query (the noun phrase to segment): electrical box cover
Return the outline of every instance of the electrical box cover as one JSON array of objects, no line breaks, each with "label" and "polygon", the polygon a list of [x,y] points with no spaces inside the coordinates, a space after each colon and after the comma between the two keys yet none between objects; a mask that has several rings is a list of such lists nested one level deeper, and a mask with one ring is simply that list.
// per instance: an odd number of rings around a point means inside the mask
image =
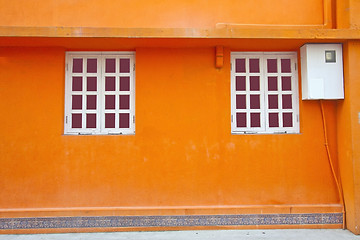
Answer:
[{"label": "electrical box cover", "polygon": [[305,44],[300,48],[301,62],[302,90],[302,100],[323,99],[344,99],[343,72],[343,67],[342,44]]}]

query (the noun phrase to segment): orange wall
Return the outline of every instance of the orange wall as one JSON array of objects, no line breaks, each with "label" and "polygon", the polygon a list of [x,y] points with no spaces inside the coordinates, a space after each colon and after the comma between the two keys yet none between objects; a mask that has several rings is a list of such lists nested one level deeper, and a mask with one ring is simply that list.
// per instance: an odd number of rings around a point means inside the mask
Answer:
[{"label": "orange wall", "polygon": [[10,1],[0,0],[0,25],[5,26],[71,26],[94,27],[159,28],[177,27],[184,28],[214,27],[218,23],[255,24],[293,24],[298,25],[323,24],[323,0],[244,0],[240,1],[234,0],[211,1],[205,0],[174,0],[170,1],[162,0],[149,1],[139,0],[124,0],[120,1],[108,0],[57,0],[53,1],[43,0],[32,1],[24,0]]},{"label": "orange wall", "polygon": [[[356,0],[246,0],[240,1],[230,0],[216,1],[194,0],[156,1],[128,0],[119,1],[109,0],[0,1],[0,35],[0,66],[0,106],[2,110],[0,139],[0,216],[5,216],[7,211],[19,211],[18,216],[23,216],[25,210],[36,210],[29,215],[44,216],[43,208],[122,207],[173,207],[181,209],[208,207],[206,214],[223,213],[214,209],[219,206],[232,207],[227,213],[234,214],[236,207],[258,206],[256,211],[263,212],[266,206],[312,206],[312,211],[327,211],[318,206],[338,206],[340,202],[325,152],[320,108],[316,101],[300,101],[300,134],[278,135],[230,135],[230,51],[297,51],[301,45],[308,42],[347,41],[344,36],[341,40],[331,40],[331,32],[310,34],[312,40],[306,39],[304,31],[299,31],[297,37],[282,32],[281,39],[251,39],[261,36],[248,32],[244,40],[242,35],[226,35],[227,39],[207,39],[206,31],[200,35],[204,39],[182,38],[99,38],[12,38],[11,30],[42,35],[41,26],[56,26],[60,28],[46,28],[56,33],[64,27],[89,27],[90,35],[92,27],[102,27],[106,30],[113,28],[141,28],[134,36],[145,36],[151,29],[186,28],[189,37],[198,28],[214,29],[227,26],[229,31],[243,27],[255,30],[262,24],[294,29],[286,25],[305,25],[310,31],[325,27],[358,29],[360,25],[360,3]],[[136,136],[63,136],[64,102],[64,67],[66,50],[129,50],[136,51]],[[360,146],[358,117],[359,107],[359,68],[360,46],[358,41],[350,41],[344,49],[345,101],[325,101],[325,107],[330,149],[336,170],[340,168],[346,206],[347,228],[360,235]],[[215,45],[225,46],[224,66],[221,70],[215,67]],[[12,26],[9,36],[2,34],[2,26]],[[76,28],[72,36],[82,36],[80,28]],[[263,33],[270,26],[261,26]],[[306,207],[297,211],[309,212]],[[229,23],[234,25],[226,26],[218,23]],[[16,26],[29,26],[19,30]],[[93,214],[105,215],[101,211]],[[273,212],[283,211],[277,208]]]},{"label": "orange wall", "polygon": [[359,15],[360,9],[360,2],[356,0],[343,0],[339,1],[340,0],[336,1],[336,14],[337,24],[338,28],[344,28],[359,29],[360,27],[360,19]]},{"label": "orange wall", "polygon": [[[225,48],[224,66],[221,70],[214,67],[214,48],[136,48],[136,136],[63,136],[64,95],[64,70],[65,48],[1,48],[0,63],[0,106],[2,110],[0,138],[0,205],[2,210],[24,208],[99,207],[178,206],[217,206],[287,204],[334,204],[340,202],[327,160],[324,144],[320,108],[316,101],[300,101],[300,134],[274,135],[230,135],[230,50]],[[331,148],[335,161],[337,156],[336,129],[336,104],[328,101],[325,106]]]},{"label": "orange wall", "polygon": [[338,101],[338,120],[339,126],[338,131],[339,159],[341,174],[343,184],[347,219],[347,227],[356,234],[360,234],[360,136],[359,134],[360,130],[359,117],[360,104],[358,99],[360,94],[360,71],[359,73],[360,65],[358,60],[360,57],[360,41],[351,41],[345,45],[344,52],[345,97],[343,101]]}]

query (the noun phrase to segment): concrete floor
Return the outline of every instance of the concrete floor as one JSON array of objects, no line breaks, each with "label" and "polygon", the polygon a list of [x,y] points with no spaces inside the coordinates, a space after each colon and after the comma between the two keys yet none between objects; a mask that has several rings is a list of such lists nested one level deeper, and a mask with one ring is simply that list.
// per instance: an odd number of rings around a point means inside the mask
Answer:
[{"label": "concrete floor", "polygon": [[0,240],[116,240],[186,240],[192,239],[197,240],[247,240],[251,239],[262,240],[313,240],[360,240],[360,235],[357,236],[346,230],[337,229],[333,230],[315,229],[317,230],[303,229],[295,229],[293,230],[217,230],[185,231],[148,232],[125,232],[103,233],[75,233],[53,234],[38,234],[16,235],[0,235]]}]

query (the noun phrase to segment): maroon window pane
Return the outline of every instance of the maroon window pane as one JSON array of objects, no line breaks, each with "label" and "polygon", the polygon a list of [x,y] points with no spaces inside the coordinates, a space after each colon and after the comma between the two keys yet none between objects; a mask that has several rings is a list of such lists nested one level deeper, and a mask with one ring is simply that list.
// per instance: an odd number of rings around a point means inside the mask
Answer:
[{"label": "maroon window pane", "polygon": [[251,124],[251,127],[260,127],[260,113],[251,113],[250,115],[251,121],[250,120]]},{"label": "maroon window pane", "polygon": [[279,120],[278,113],[269,113],[269,127],[279,127]]},{"label": "maroon window pane", "polygon": [[130,77],[120,77],[120,91],[129,91],[130,89]]},{"label": "maroon window pane", "polygon": [[251,59],[249,60],[250,68],[250,73],[257,73],[261,72],[259,70],[259,59]]},{"label": "maroon window pane", "polygon": [[292,109],[292,95],[282,95],[282,108],[285,109]]},{"label": "maroon window pane", "polygon": [[97,100],[97,96],[95,95],[87,95],[87,109],[96,109]]},{"label": "maroon window pane", "polygon": [[277,77],[268,77],[268,90],[271,91],[276,91],[278,90],[277,81]]},{"label": "maroon window pane", "polygon": [[115,91],[115,77],[106,77],[105,80],[105,91]]},{"label": "maroon window pane", "polygon": [[97,59],[87,59],[87,73],[97,73]]},{"label": "maroon window pane", "polygon": [[72,91],[82,91],[82,77],[72,77]]},{"label": "maroon window pane", "polygon": [[250,90],[253,91],[259,91],[260,89],[260,81],[259,76],[250,76]]},{"label": "maroon window pane", "polygon": [[82,128],[82,114],[72,114],[72,128]]},{"label": "maroon window pane", "polygon": [[130,59],[120,59],[120,73],[129,73],[130,71]]},{"label": "maroon window pane", "polygon": [[246,89],[246,77],[244,76],[236,76],[236,90],[239,91],[245,91]]},{"label": "maroon window pane", "polygon": [[130,117],[129,113],[120,113],[119,116],[119,128],[129,128]]},{"label": "maroon window pane", "polygon": [[291,77],[282,77],[282,90],[284,91],[288,90],[291,91]]},{"label": "maroon window pane", "polygon": [[87,91],[97,91],[97,77],[87,77]]},{"label": "maroon window pane", "polygon": [[82,73],[83,71],[83,59],[81,58],[74,58],[73,61],[73,73]]},{"label": "maroon window pane", "polygon": [[290,59],[281,59],[281,72],[284,73],[291,73],[291,63]]},{"label": "maroon window pane", "polygon": [[293,118],[292,113],[283,113],[283,127],[293,127]]},{"label": "maroon window pane", "polygon": [[236,109],[246,109],[246,95],[236,95]]},{"label": "maroon window pane", "polygon": [[82,95],[73,95],[72,98],[72,109],[82,109]]},{"label": "maroon window pane", "polygon": [[115,59],[106,59],[105,64],[105,72],[108,73],[115,73]]},{"label": "maroon window pane", "polygon": [[267,59],[267,69],[268,73],[277,73],[277,59]]},{"label": "maroon window pane", "polygon": [[237,113],[236,115],[236,119],[237,127],[246,127],[246,113]]},{"label": "maroon window pane", "polygon": [[236,59],[235,64],[236,65],[235,68],[237,73],[244,73],[246,72],[245,68],[246,70],[245,65],[245,59]]},{"label": "maroon window pane", "polygon": [[86,114],[86,128],[96,128],[96,114]]},{"label": "maroon window pane", "polygon": [[129,109],[130,97],[129,95],[120,95],[119,98],[120,103],[119,105],[120,109]]},{"label": "maroon window pane", "polygon": [[268,105],[269,109],[278,109],[278,95],[268,95]]},{"label": "maroon window pane", "polygon": [[105,128],[115,128],[115,113],[106,113],[105,116]]},{"label": "maroon window pane", "polygon": [[260,109],[260,95],[250,95],[250,109]]},{"label": "maroon window pane", "polygon": [[115,109],[115,95],[106,95],[105,98],[105,109]]}]

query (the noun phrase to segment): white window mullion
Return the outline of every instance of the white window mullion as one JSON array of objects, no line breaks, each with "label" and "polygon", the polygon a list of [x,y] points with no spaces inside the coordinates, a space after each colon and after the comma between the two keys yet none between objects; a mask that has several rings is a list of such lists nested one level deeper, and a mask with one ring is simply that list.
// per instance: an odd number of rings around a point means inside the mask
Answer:
[{"label": "white window mullion", "polygon": [[69,132],[72,120],[70,114],[70,108],[71,98],[70,100],[71,91],[70,80],[68,79],[71,79],[70,74],[71,68],[70,61],[70,57],[68,56],[66,56],[65,61],[66,59],[65,70],[65,107],[64,126],[64,133]]},{"label": "white window mullion", "polygon": [[105,107],[104,109],[105,103],[105,83],[106,85],[105,78],[105,59],[103,54],[101,54],[100,59],[100,68],[101,86],[99,100],[99,115],[100,133],[103,134],[105,133]]},{"label": "white window mullion", "polygon": [[267,123],[266,119],[267,119],[266,113],[267,103],[266,99],[267,87],[267,78],[265,69],[267,68],[267,62],[266,62],[264,57],[261,58],[262,65],[260,69],[260,74],[261,72],[260,79],[260,90],[261,94],[260,98],[261,104],[261,115],[262,119],[261,124],[262,128],[261,131],[267,131]]},{"label": "white window mullion", "polygon": [[95,132],[96,134],[100,134],[101,132],[101,105],[102,87],[102,82],[103,84],[102,75],[102,58],[100,54],[98,57],[97,55],[97,66],[98,70],[97,71],[97,85],[96,100],[97,98],[96,107],[96,128]]},{"label": "white window mullion", "polygon": [[245,131],[249,131],[250,127],[250,111],[249,113],[250,105],[250,94],[249,96],[250,88],[250,58],[246,57],[245,60],[245,98],[245,110],[244,110],[246,114],[246,124]]},{"label": "white window mullion", "polygon": [[[293,101],[294,106],[293,108],[294,114],[293,112],[294,117],[293,124],[294,122],[295,130],[296,132],[300,132],[300,128],[299,105],[299,97],[298,80],[298,76],[296,67],[297,63],[297,57],[296,55],[292,57],[292,73],[291,77],[292,79],[291,83],[293,87],[294,86],[292,89]],[[295,87],[296,85],[296,89]]]},{"label": "white window mullion", "polygon": [[235,61],[235,57],[232,57],[231,62],[231,83],[231,87],[230,85],[231,91],[231,129],[236,129],[237,125],[236,127],[236,84],[235,67],[236,69]]},{"label": "white window mullion", "polygon": [[[135,131],[135,94],[130,94],[130,128],[134,133]],[[134,58],[132,55],[130,58],[130,92],[135,93],[135,63]]]},{"label": "white window mullion", "polygon": [[86,72],[87,68],[87,58],[85,57],[83,57],[83,63],[82,67],[83,67],[82,71],[83,81],[82,98],[82,129],[86,131],[86,105],[87,87],[87,76]]},{"label": "white window mullion", "polygon": [[115,93],[114,91],[115,97],[115,129],[119,129],[119,98],[120,82],[119,84],[118,78],[120,78],[120,63],[119,56],[116,56],[115,61]]}]

